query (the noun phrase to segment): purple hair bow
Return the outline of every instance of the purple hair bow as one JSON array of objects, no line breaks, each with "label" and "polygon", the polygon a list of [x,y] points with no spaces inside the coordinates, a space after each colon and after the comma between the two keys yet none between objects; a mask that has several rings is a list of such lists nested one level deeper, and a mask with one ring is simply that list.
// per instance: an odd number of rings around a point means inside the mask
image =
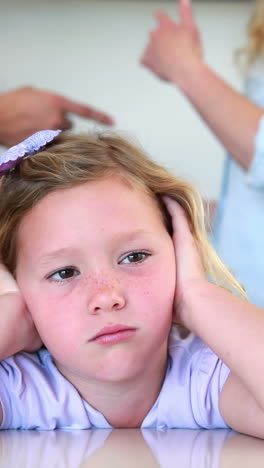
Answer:
[{"label": "purple hair bow", "polygon": [[20,143],[10,148],[2,154],[0,156],[0,178],[11,169],[18,165],[22,160],[36,153],[40,149],[44,147],[54,139],[58,136],[61,130],[44,130],[36,133],[31,136]]}]

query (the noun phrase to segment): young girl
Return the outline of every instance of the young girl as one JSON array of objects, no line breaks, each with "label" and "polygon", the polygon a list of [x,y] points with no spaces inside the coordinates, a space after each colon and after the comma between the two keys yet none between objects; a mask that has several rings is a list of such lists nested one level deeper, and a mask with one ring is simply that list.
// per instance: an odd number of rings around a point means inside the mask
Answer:
[{"label": "young girl", "polygon": [[[150,160],[138,149],[126,141],[113,135],[75,136],[61,136],[56,132],[45,131],[35,135],[18,146],[11,149],[2,157],[0,193],[0,249],[2,262],[15,277],[18,285],[8,275],[1,283],[2,293],[0,354],[3,359],[0,366],[0,395],[2,428],[45,429],[133,427],[154,428],[231,428],[259,437],[264,437],[264,374],[262,366],[264,347],[264,313],[237,296],[244,291],[222,264],[206,240],[201,200],[193,188]],[[191,331],[184,339],[173,321]],[[40,339],[46,347],[34,353],[24,352],[39,348]],[[236,296],[225,289],[237,290]]]}]

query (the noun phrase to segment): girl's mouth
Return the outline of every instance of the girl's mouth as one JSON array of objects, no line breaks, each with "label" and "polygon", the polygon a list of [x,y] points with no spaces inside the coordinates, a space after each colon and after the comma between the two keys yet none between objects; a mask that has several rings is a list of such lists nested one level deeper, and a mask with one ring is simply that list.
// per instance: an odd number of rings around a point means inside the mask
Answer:
[{"label": "girl's mouth", "polygon": [[136,328],[118,324],[111,326],[107,326],[103,328],[95,335],[88,341],[90,342],[94,342],[100,344],[113,344],[128,340],[129,339],[134,336],[137,330]]}]

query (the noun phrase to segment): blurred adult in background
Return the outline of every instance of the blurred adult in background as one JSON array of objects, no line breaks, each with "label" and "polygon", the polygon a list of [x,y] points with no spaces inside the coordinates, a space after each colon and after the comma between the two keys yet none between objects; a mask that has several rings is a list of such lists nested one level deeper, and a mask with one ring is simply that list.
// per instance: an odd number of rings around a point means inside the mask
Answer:
[{"label": "blurred adult in background", "polygon": [[11,146],[21,141],[37,131],[45,129],[59,129],[68,130],[73,126],[69,116],[69,113],[104,124],[109,125],[113,125],[113,120],[110,116],[87,105],[76,102],[58,94],[30,87],[23,87],[5,93],[0,95],[0,144],[7,146]]},{"label": "blurred adult in background", "polygon": [[175,22],[163,12],[156,13],[158,25],[150,34],[149,42],[140,61],[160,78],[171,82],[183,92],[209,127],[226,148],[229,154],[226,159],[221,195],[216,215],[213,232],[215,246],[225,263],[229,265],[237,277],[245,287],[251,301],[259,306],[264,307],[264,187],[264,112],[262,108],[264,104],[264,0],[258,0],[255,5],[255,11],[249,23],[247,33],[247,44],[236,54],[246,71],[244,96],[240,95],[218,76],[203,60],[203,48],[198,27],[195,22],[190,0],[179,0],[179,21]]}]

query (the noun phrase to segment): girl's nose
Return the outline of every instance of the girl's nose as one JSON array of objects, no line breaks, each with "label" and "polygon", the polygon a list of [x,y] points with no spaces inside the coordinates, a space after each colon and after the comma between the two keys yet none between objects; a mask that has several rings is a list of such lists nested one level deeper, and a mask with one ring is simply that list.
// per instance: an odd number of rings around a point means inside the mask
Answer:
[{"label": "girl's nose", "polygon": [[102,284],[97,286],[96,290],[91,294],[88,300],[88,309],[90,314],[96,314],[102,312],[109,312],[122,309],[125,305],[125,299],[118,286],[111,284],[112,285],[106,284]]}]

